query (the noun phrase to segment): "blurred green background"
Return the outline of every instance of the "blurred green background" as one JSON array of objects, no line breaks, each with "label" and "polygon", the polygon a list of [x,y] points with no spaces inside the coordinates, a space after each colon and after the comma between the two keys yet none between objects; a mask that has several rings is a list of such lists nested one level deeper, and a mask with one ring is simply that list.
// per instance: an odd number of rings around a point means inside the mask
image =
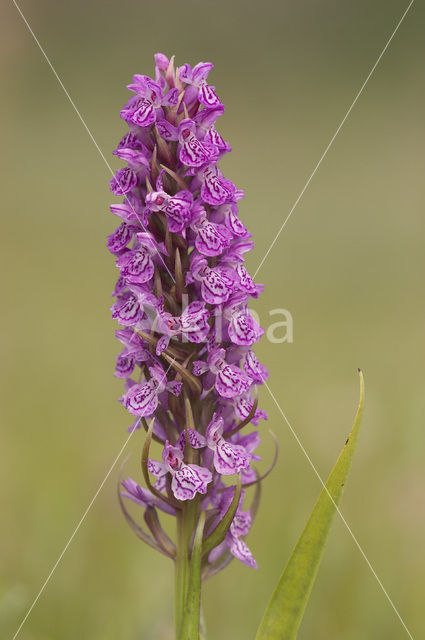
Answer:
[{"label": "blurred green background", "polygon": [[[423,185],[424,163],[423,4],[415,3],[258,276],[267,289],[254,306],[267,326],[270,308],[285,307],[294,317],[294,344],[271,345],[264,339],[256,352],[271,369],[270,386],[321,474],[327,475],[352,423],[358,392],[357,367],[361,365],[366,375],[367,401],[362,437],[341,509],[415,638],[424,633],[423,596],[425,588],[424,517],[424,260]],[[112,374],[117,347],[108,310],[116,269],[104,241],[117,222],[109,213],[108,171],[10,0],[3,0],[1,11],[2,234],[1,435],[0,627],[4,638],[11,638],[125,440],[129,420],[117,401],[122,385]],[[406,7],[402,0],[216,2],[141,2],[21,0],[22,9],[105,155],[117,167],[110,153],[125,129],[118,116],[132,73],[153,73],[153,52],[176,53],[178,63],[211,60],[217,66],[210,79],[227,106],[219,127],[234,149],[223,163],[224,172],[247,192],[239,213],[256,238],[256,249],[248,258],[248,267],[254,271]],[[119,467],[115,468],[21,632],[21,640],[132,640],[171,639],[173,583],[170,563],[136,540],[121,517],[115,493]],[[265,467],[272,454],[268,427],[277,433],[282,451],[277,468],[265,484],[259,518],[248,540],[261,568],[256,572],[236,563],[205,586],[205,610],[210,640],[252,639],[268,597],[320,490],[319,482],[266,391],[261,403],[270,413],[261,450]],[[299,636],[301,640],[406,639],[407,635],[340,519],[336,520]],[[138,478],[139,433],[127,445],[128,467]]]}]

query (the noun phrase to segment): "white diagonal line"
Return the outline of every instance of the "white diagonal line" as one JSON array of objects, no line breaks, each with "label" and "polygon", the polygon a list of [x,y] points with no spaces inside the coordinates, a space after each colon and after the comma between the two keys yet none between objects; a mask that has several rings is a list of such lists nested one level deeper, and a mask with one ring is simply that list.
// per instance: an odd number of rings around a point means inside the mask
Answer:
[{"label": "white diagonal line", "polygon": [[20,632],[26,621],[50,580],[63,557],[81,526],[96,499],[108,478],[129,441],[135,430],[133,430],[128,437],[103,480],[100,484],[97,490],[76,527],[73,532],[52,568],[41,588],[22,621],[19,627],[11,640],[15,640]]},{"label": "white diagonal line", "polygon": [[[114,172],[107,159],[99,146],[92,133],[59,76],[50,60],[38,39],[17,3],[16,0],[12,0],[12,1],[26,26],[31,34],[39,49],[70,103],[82,124],[110,172],[113,178]],[[158,250],[148,234],[148,237],[154,250],[157,254],[166,270],[175,283],[175,280],[173,275],[168,268]],[[128,202],[129,205],[140,224],[145,232],[148,233],[143,223],[131,202]]]},{"label": "white diagonal line", "polygon": [[280,235],[298,204],[323,161],[336,138],[358,100],[367,84],[398,30],[415,0],[411,0],[387,42],[354,99],[352,103],[328,144],[310,176],[301,191],[289,212],[262,259],[255,272],[253,278],[255,278],[279,238]]},{"label": "white diagonal line", "polygon": [[405,630],[411,640],[414,640],[412,635],[406,625],[379,577],[376,573],[371,563],[367,557],[362,547],[358,541],[340,510],[338,506],[335,502],[321,476],[295,431],[282,409],[280,405],[266,381],[265,380],[264,384],[283,418],[308,461],[314,472],[333,504],[338,514],[351,536],[364,559],[390,604]]}]

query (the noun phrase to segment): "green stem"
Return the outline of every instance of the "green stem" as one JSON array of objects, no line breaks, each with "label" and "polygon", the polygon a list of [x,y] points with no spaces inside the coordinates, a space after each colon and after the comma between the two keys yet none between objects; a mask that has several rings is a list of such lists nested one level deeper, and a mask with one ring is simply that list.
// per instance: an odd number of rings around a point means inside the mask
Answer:
[{"label": "green stem", "polygon": [[184,504],[181,510],[177,511],[177,522],[176,545],[177,551],[175,565],[175,628],[176,640],[180,639],[179,638],[183,615],[185,609],[190,573],[190,558],[192,538],[196,527],[198,512],[198,500],[196,499],[189,501]]},{"label": "green stem", "polygon": [[180,511],[178,511],[176,516],[177,520],[176,545],[177,551],[175,565],[175,630],[176,640],[178,640],[180,631],[184,608],[189,576],[189,561],[186,542],[184,526],[185,507]]},{"label": "green stem", "polygon": [[202,606],[201,605],[200,612],[200,640],[207,640],[206,627],[205,618],[203,612]]}]

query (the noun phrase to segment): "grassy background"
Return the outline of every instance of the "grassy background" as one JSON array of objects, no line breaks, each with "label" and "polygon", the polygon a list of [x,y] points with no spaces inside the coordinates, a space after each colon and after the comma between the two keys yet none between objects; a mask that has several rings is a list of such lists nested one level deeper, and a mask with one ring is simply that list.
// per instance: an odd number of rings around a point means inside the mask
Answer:
[{"label": "grassy background", "polygon": [[[366,414],[357,456],[341,509],[415,637],[423,633],[424,553],[424,344],[423,109],[423,6],[416,2],[259,274],[267,290],[255,306],[266,325],[270,308],[285,307],[294,317],[294,344],[271,345],[264,340],[256,351],[271,370],[270,386],[320,472],[326,476],[344,440],[358,402],[357,366],[364,368],[367,388]],[[3,300],[0,480],[2,505],[0,537],[0,626],[3,638],[11,637],[125,440],[129,420],[116,400],[122,385],[111,375],[117,347],[108,310],[116,268],[104,245],[115,221],[109,213],[108,171],[13,6],[9,0],[2,3],[1,44],[2,205],[1,265]],[[22,0],[21,7],[107,158],[124,130],[118,114],[133,72],[151,73],[153,52],[176,53],[178,62],[212,60],[217,67],[211,78],[228,109],[219,125],[234,151],[223,163],[224,171],[247,193],[239,212],[257,241],[247,265],[254,271],[406,7],[408,0],[273,1],[141,2]],[[126,639],[165,640],[172,637],[172,567],[131,535],[116,505],[117,469],[111,475],[21,633],[22,640]],[[210,640],[251,639],[270,593],[321,488],[315,475],[266,392],[261,399],[282,447],[278,468],[266,483],[259,518],[248,541],[261,567],[257,573],[235,563],[205,587],[205,607]],[[336,522],[300,633],[300,640],[399,640],[407,636],[341,521]],[[126,449],[134,454],[127,467],[137,473],[141,434],[136,434]],[[265,427],[262,451],[266,462],[273,453]]]}]

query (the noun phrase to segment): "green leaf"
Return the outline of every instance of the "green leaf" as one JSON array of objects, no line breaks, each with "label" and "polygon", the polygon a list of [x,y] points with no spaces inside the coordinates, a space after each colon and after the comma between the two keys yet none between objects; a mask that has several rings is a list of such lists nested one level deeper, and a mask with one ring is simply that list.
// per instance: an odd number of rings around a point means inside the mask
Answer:
[{"label": "green leaf", "polygon": [[202,545],[203,532],[205,523],[205,512],[202,510],[197,527],[194,540],[190,566],[190,577],[185,610],[180,633],[179,640],[199,640],[199,627],[200,611],[201,589],[201,567]]},{"label": "green leaf", "polygon": [[359,369],[360,381],[360,399],[352,430],[326,483],[315,505],[307,523],[283,572],[264,615],[256,636],[256,640],[295,640],[310,593],[316,577],[334,514],[342,495],[344,485],[350,469],[359,431],[359,427],[364,405],[364,382],[362,373]]}]

